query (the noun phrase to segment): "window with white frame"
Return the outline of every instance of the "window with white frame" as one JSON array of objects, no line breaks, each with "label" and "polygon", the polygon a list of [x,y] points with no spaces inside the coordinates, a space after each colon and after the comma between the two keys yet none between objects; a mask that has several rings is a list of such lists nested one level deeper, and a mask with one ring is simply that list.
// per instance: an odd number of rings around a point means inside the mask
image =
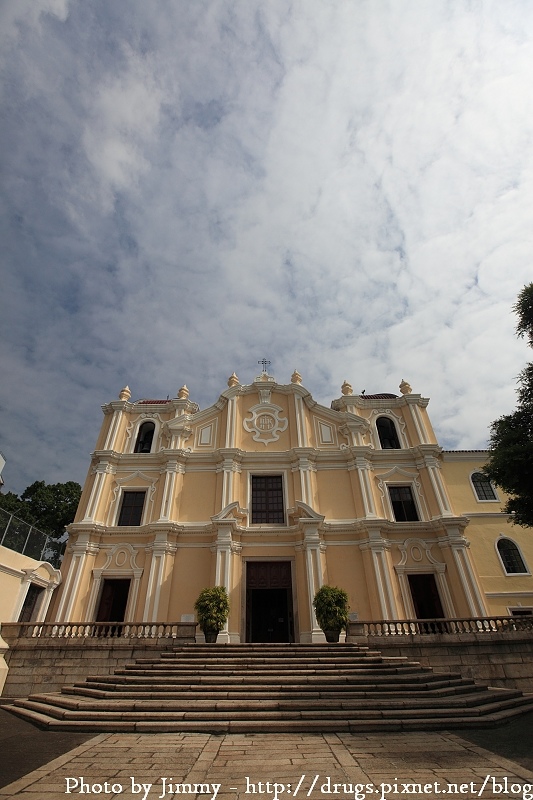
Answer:
[{"label": "window with white frame", "polygon": [[140,526],[142,521],[143,512],[146,495],[146,491],[130,490],[124,490],[122,500],[117,526]]},{"label": "window with white frame", "polygon": [[401,447],[394,421],[390,417],[382,416],[376,420],[376,427],[380,443],[382,449],[400,449]]},{"label": "window with white frame", "polygon": [[471,480],[476,496],[479,501],[499,501],[495,491],[495,490],[490,481],[482,472],[474,472],[471,476]]},{"label": "window with white frame", "polygon": [[139,428],[138,434],[134,450],[134,453],[150,453],[155,430],[155,423],[151,421],[145,421]]},{"label": "window with white frame", "polygon": [[283,488],[283,477],[280,475],[251,475],[251,524],[285,524],[285,519]]},{"label": "window with white frame", "polygon": [[405,486],[390,485],[388,487],[389,495],[395,519],[396,522],[413,521],[418,521],[419,517],[411,486]]},{"label": "window with white frame", "polygon": [[514,541],[504,537],[498,539],[496,546],[506,574],[528,574],[529,571],[526,565],[518,547]]}]

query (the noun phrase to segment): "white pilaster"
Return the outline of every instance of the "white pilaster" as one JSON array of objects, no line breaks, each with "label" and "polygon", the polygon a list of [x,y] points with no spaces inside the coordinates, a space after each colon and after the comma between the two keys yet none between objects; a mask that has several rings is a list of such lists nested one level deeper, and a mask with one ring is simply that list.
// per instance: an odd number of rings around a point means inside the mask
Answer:
[{"label": "white pilaster", "polygon": [[167,569],[167,555],[176,553],[176,545],[172,544],[167,541],[167,532],[158,532],[152,544],[145,549],[152,554],[148,584],[143,616],[143,622],[148,622],[157,621],[159,607],[161,588],[165,580]]},{"label": "white pilaster", "polygon": [[71,615],[78,599],[81,582],[85,571],[88,556],[96,556],[99,551],[99,546],[89,540],[90,532],[79,534],[77,542],[71,546],[73,556],[65,583],[60,604],[58,609],[56,621],[61,622],[71,621]]},{"label": "white pilaster", "polygon": [[307,576],[307,582],[309,611],[311,623],[311,631],[304,637],[312,642],[324,642],[325,638],[316,618],[313,602],[316,593],[324,584],[324,572],[322,564],[322,554],[324,546],[321,540],[317,525],[315,524],[305,526],[303,546],[305,557]]},{"label": "white pilaster", "polygon": [[[375,503],[370,478],[370,474],[371,466],[366,458],[358,455],[355,460],[355,470],[357,469],[363,502],[365,517],[370,518],[377,518]],[[348,469],[353,469],[354,467],[348,467]]]},{"label": "white pilaster", "polygon": [[96,516],[107,474],[116,474],[116,469],[113,465],[106,461],[102,461],[94,468],[95,478],[83,522],[102,522]]},{"label": "white pilaster", "polygon": [[168,462],[165,468],[165,482],[161,506],[160,521],[167,521],[171,519],[172,501],[174,497],[176,480],[177,474],[183,474],[185,471],[184,465],[175,460],[173,460]]},{"label": "white pilaster", "polygon": [[[232,563],[233,553],[241,550],[240,546],[233,542],[232,531],[232,525],[219,524],[215,548],[216,561],[215,568],[215,585],[225,587],[229,598],[231,593],[233,578]],[[235,643],[240,641],[240,633],[229,630],[229,618],[225,624],[224,628],[218,633],[218,641],[227,643],[230,642]]]}]

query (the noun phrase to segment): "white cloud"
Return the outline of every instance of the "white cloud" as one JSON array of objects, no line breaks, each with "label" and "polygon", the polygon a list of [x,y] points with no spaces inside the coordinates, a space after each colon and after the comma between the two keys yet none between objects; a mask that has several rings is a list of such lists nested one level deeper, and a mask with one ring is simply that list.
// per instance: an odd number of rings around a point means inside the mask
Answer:
[{"label": "white cloud", "polygon": [[129,382],[135,397],[173,394],[185,382],[201,406],[214,402],[233,369],[245,383],[253,379],[261,356],[271,359],[275,376],[284,383],[297,366],[316,399],[329,405],[346,377],[357,391],[396,391],[402,377],[431,399],[430,411],[439,436],[447,447],[483,447],[490,421],[514,406],[514,381],[529,353],[514,336],[512,305],[522,286],[531,281],[532,119],[533,9],[525,0],[481,3],[406,0],[365,3],[313,0],[259,2],[162,2],[157,8],[132,0],[126,16],[118,4],[19,0],[4,4],[3,105],[9,115],[1,137],[8,200],[3,206],[7,302],[2,314],[6,352],[3,403],[11,422],[0,445],[6,457],[6,486],[20,491],[33,480],[82,480],[99,426],[99,407]]}]

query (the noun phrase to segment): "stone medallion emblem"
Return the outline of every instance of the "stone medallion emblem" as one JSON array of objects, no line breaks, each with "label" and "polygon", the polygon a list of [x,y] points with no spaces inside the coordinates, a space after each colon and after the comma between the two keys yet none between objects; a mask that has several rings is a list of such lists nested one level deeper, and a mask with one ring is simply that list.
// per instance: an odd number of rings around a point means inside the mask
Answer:
[{"label": "stone medallion emblem", "polygon": [[280,434],[287,429],[288,423],[287,419],[278,415],[284,410],[280,407],[271,403],[259,403],[248,410],[252,417],[242,421],[245,429],[252,434],[254,441],[260,441],[266,446],[270,443],[278,440]]}]

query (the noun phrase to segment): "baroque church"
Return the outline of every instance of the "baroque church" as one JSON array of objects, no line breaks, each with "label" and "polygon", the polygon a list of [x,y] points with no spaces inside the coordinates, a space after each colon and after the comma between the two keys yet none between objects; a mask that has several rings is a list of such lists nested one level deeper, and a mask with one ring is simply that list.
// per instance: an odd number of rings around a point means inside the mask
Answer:
[{"label": "baroque church", "polygon": [[344,588],[349,596],[351,619],[372,621],[533,614],[533,541],[500,512],[505,498],[481,473],[486,451],[444,451],[439,447],[427,411],[428,401],[401,381],[398,394],[355,394],[347,381],[329,408],[315,401],[296,370],[288,383],[280,383],[264,369],[251,385],[242,385],[234,372],[216,403],[201,411],[184,385],[173,399],[132,401],[128,386],[103,407],[103,421],[75,521],[69,527],[69,542],[62,567],[62,584],[55,593],[46,618],[50,621],[176,622],[193,620],[195,600],[204,586],[225,585],[230,599],[230,616],[218,642],[324,642],[312,608],[315,593],[324,583]]}]

